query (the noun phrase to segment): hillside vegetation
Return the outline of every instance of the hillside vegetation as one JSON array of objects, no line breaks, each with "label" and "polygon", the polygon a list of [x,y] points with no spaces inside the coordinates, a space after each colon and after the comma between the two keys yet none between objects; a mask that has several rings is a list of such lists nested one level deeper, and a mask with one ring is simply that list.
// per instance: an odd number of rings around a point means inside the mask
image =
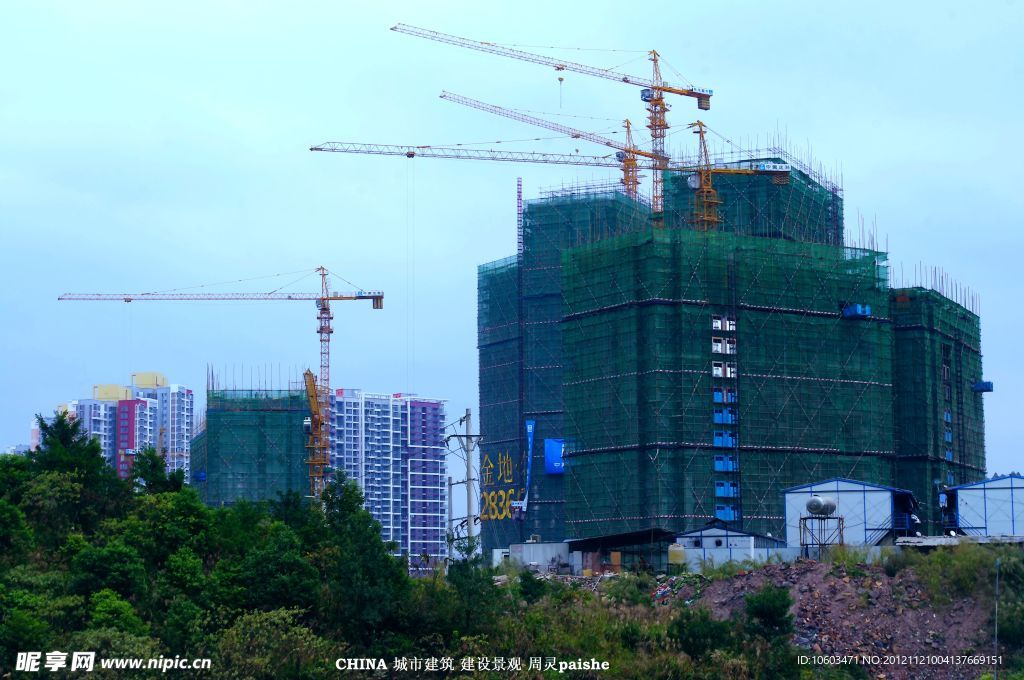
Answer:
[{"label": "hillside vegetation", "polygon": [[[989,632],[995,557],[1001,557],[1000,635],[1009,665],[1024,643],[1024,562],[1018,553],[971,546],[919,556],[892,556],[884,568],[851,564],[813,565],[823,573],[797,578],[809,567],[776,565],[720,574],[718,580],[680,578],[676,590],[646,574],[593,581],[539,578],[524,572],[498,578],[476,558],[455,559],[446,574],[410,579],[405,562],[392,556],[353,481],[331,484],[320,504],[309,504],[295,493],[267,503],[209,509],[179,476],[168,476],[153,451],[138,454],[133,481],[121,482],[77,424],[59,416],[50,424],[42,423],[42,446],[28,456],[0,456],[0,677],[9,677],[18,651],[96,651],[98,657],[211,657],[212,671],[169,671],[168,676],[218,678],[334,678],[336,658],[381,658],[391,667],[396,658],[455,658],[453,677],[460,677],[459,660],[468,657],[522,658],[523,671],[475,670],[464,677],[687,678],[868,678],[866,669],[855,667],[824,669],[798,665],[798,656],[826,646],[806,632],[818,591],[835,600],[827,582],[862,584],[846,598],[866,612],[893,605],[872,594],[875,582],[903,579],[921,599],[905,608],[946,615],[969,597],[975,627]],[[530,657],[607,661],[610,670],[534,671],[525,666]],[[426,670],[406,673],[346,671],[344,677],[442,677]],[[829,650],[840,654],[844,640],[828,639]],[[91,677],[125,677],[97,667]],[[935,630],[947,627],[936,617]]]}]

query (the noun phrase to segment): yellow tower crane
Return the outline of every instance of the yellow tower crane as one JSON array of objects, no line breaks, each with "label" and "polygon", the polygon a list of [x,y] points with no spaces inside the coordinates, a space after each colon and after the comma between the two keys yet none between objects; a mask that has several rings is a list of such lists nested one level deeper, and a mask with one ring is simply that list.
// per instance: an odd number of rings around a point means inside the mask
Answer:
[{"label": "yellow tower crane", "polygon": [[332,324],[333,316],[330,305],[332,301],[371,300],[373,309],[383,309],[383,293],[379,291],[359,291],[342,293],[330,290],[329,270],[322,266],[314,270],[321,276],[321,291],[317,293],[177,293],[173,292],[157,293],[79,294],[70,293],[59,296],[59,301],[122,301],[127,303],[141,301],[314,301],[318,311],[318,333],[320,340],[320,373],[318,385],[311,372],[307,370],[304,376],[311,412],[311,425],[307,446],[309,452],[307,461],[311,498],[318,498],[323,491],[326,473],[329,463],[329,423],[326,415],[329,410],[330,382],[330,341],[333,330]]},{"label": "yellow tower crane", "polygon": [[669,126],[666,115],[670,107],[665,99],[665,94],[671,94],[696,98],[699,110],[709,110],[713,90],[694,87],[679,87],[667,84],[662,77],[660,67],[660,54],[652,49],[648,54],[652,67],[652,77],[648,79],[629,75],[610,69],[604,69],[536,54],[491,43],[473,40],[404,24],[397,24],[392,30],[401,33],[435,41],[551,67],[558,71],[574,72],[641,87],[641,99],[645,102],[648,115],[648,126],[651,136],[651,158],[655,159],[656,170],[652,175],[652,209],[657,220],[663,211],[663,172],[667,169],[668,161],[665,151],[664,142]]},{"label": "yellow tower crane", "polygon": [[716,231],[720,222],[718,207],[722,203],[713,185],[713,175],[718,174],[745,175],[766,174],[771,176],[774,184],[788,184],[791,165],[783,163],[757,163],[755,167],[716,167],[711,161],[706,140],[707,127],[702,121],[698,120],[688,126],[699,140],[696,172],[690,177],[696,180],[691,185],[695,192],[691,221],[699,231]]}]

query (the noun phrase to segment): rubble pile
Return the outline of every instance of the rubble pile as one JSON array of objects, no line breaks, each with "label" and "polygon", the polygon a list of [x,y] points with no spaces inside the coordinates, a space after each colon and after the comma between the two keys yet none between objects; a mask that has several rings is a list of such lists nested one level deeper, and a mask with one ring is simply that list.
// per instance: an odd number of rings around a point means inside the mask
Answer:
[{"label": "rubble pile", "polygon": [[652,600],[655,605],[667,605],[681,599],[687,604],[692,604],[699,597],[702,592],[711,582],[708,578],[698,573],[686,573],[676,576],[667,577],[663,575],[658,575],[658,586],[652,593]]},{"label": "rubble pile", "polygon": [[[879,566],[861,565],[850,569],[809,560],[801,560],[794,563],[770,564],[709,585],[700,596],[697,605],[706,607],[718,618],[726,618],[743,608],[745,596],[760,589],[766,584],[787,587],[794,600],[794,643],[814,655],[919,656],[988,654],[991,647],[990,612],[981,610],[972,599],[959,599],[942,608],[934,605],[912,571],[904,570],[890,578]],[[931,678],[936,679],[978,677],[983,669],[958,667],[952,664],[910,665],[882,665],[867,668],[872,679]]]}]

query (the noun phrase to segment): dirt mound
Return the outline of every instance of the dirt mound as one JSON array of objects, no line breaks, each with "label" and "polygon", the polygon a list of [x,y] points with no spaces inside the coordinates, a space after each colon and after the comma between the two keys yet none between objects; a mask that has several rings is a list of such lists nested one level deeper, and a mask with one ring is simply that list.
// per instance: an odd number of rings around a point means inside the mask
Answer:
[{"label": "dirt mound", "polygon": [[[933,605],[912,570],[907,569],[890,578],[881,567],[862,565],[849,569],[808,560],[787,564],[771,564],[707,585],[696,604],[707,607],[717,618],[726,618],[744,607],[744,596],[761,588],[766,584],[788,587],[795,602],[791,611],[795,617],[794,643],[807,650],[808,655],[864,655],[884,657],[888,655],[924,656],[991,654],[991,612],[982,610],[971,599],[960,599],[941,607]],[[887,665],[883,663],[866,667],[870,677],[891,680],[907,678],[941,679],[977,678],[985,668],[939,664],[925,665]]]}]

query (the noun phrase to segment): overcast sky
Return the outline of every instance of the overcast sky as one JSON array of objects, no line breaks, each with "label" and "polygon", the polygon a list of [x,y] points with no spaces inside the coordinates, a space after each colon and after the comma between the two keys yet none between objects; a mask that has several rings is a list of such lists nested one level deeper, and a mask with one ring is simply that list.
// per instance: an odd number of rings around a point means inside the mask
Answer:
[{"label": "overcast sky", "polygon": [[[844,177],[847,229],[856,228],[858,213],[877,224],[896,264],[911,272],[918,262],[938,265],[981,295],[984,369],[997,391],[985,397],[989,472],[1021,471],[1020,358],[1024,192],[1020,191],[1024,8],[1018,1],[980,2],[799,2],[503,3],[68,2],[8,1],[0,9],[0,230],[0,304],[2,311],[0,447],[28,442],[31,415],[88,395],[94,383],[127,382],[132,371],[156,370],[202,393],[208,363],[241,386],[253,370],[282,376],[319,362],[313,303],[57,303],[61,292],[155,291],[283,273],[294,274],[204,290],[272,291],[323,263],[357,286],[385,290],[385,311],[371,311],[367,303],[339,303],[334,313],[333,386],[446,398],[451,416],[477,405],[476,264],[515,253],[515,178],[522,175],[527,199],[562,183],[616,178],[613,170],[311,153],[308,146],[329,140],[421,145],[505,141],[501,148],[603,154],[607,150],[564,139],[527,141],[553,134],[437,99],[443,89],[553,118],[587,130],[611,133],[626,116],[642,130],[643,110],[637,88],[552,70],[389,32],[398,21],[503,44],[589,48],[545,53],[640,75],[650,73],[642,51],[656,47],[666,59],[665,79],[714,89],[713,111],[700,113],[711,128],[745,145],[763,143],[768,133],[781,134]],[[698,115],[693,101],[684,98],[669,113],[677,132]],[[669,149],[692,153],[693,137],[684,131],[669,138]],[[310,276],[285,290],[316,290]]]}]

